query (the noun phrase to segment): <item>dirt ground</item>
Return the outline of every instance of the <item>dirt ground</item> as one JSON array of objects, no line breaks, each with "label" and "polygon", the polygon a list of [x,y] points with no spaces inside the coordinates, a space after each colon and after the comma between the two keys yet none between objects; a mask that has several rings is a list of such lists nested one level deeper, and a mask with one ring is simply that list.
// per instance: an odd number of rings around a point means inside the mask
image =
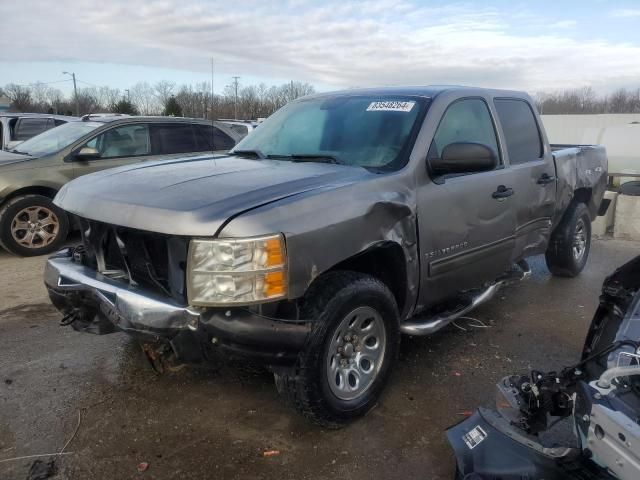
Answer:
[{"label": "dirt ground", "polygon": [[[575,360],[597,303],[602,280],[615,268],[640,253],[640,244],[611,240],[595,241],[589,263],[582,275],[575,279],[551,278],[541,257],[531,261],[534,274],[530,281],[502,290],[494,300],[472,313],[489,327],[463,330],[451,326],[427,339],[404,339],[397,368],[379,404],[368,416],[341,430],[329,431],[310,425],[280,402],[270,374],[226,365],[216,369],[189,368],[161,377],[152,372],[135,343],[120,333],[100,337],[83,334],[58,326],[60,315],[50,306],[40,277],[45,258],[17,259],[0,252],[0,479],[26,479],[34,459],[2,461],[12,457],[59,452],[74,433],[80,414],[81,422],[64,455],[56,458],[57,479],[195,478],[246,479],[447,479],[453,477],[454,461],[445,439],[444,429],[463,418],[464,412],[493,402],[495,382],[507,374],[534,368],[557,368]],[[149,464],[147,471],[138,472],[137,467],[142,461]],[[278,455],[264,457],[266,450],[278,450]]]}]

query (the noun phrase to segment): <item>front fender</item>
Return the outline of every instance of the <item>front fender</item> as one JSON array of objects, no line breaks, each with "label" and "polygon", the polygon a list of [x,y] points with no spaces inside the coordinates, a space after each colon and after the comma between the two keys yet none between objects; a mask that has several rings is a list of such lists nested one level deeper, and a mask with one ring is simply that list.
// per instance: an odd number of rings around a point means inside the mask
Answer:
[{"label": "front fender", "polygon": [[338,264],[355,256],[383,242],[395,242],[402,248],[406,262],[408,298],[407,305],[414,305],[418,287],[419,263],[416,227],[416,210],[413,189],[398,177],[375,177],[371,180],[334,188],[330,186],[284,199],[248,212],[230,221],[220,232],[220,237],[241,237],[280,232],[285,234],[289,266],[289,299],[301,297],[315,278]]}]

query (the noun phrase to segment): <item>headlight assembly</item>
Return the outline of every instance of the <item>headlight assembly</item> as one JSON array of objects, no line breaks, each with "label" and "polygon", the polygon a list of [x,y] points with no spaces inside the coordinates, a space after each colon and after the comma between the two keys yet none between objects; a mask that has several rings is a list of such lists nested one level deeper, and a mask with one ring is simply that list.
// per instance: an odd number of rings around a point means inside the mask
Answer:
[{"label": "headlight assembly", "polygon": [[203,239],[194,239],[190,242],[187,272],[187,291],[189,304],[195,306],[222,306],[236,304],[260,303],[284,297],[287,292],[287,270],[284,237],[280,234],[267,236],[239,239],[232,238],[207,240]]}]

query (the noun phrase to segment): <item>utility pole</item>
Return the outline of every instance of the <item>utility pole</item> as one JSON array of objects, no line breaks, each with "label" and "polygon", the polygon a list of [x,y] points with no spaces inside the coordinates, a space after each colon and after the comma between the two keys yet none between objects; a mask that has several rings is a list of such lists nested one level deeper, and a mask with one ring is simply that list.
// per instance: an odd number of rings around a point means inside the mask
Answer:
[{"label": "utility pole", "polygon": [[231,78],[235,79],[234,80],[235,95],[234,108],[234,119],[237,120],[238,118],[238,81],[240,77],[239,76],[235,76]]},{"label": "utility pole", "polygon": [[215,131],[214,122],[215,118],[214,113],[214,60],[211,56],[211,101],[210,105],[211,117],[211,127],[212,125],[211,132],[212,137],[211,139],[212,153],[215,152]]},{"label": "utility pole", "polygon": [[213,103],[214,99],[213,92],[213,57],[211,57],[211,121],[213,125],[213,119],[215,118],[213,114]]},{"label": "utility pole", "polygon": [[73,72],[66,72],[66,71],[62,73],[64,74],[71,75],[73,82],[74,89],[74,93],[76,108],[76,116],[80,116],[79,107],[79,102],[77,90],[76,80],[75,73]]},{"label": "utility pole", "polygon": [[129,89],[125,89],[125,91],[127,94],[127,101],[130,102],[130,91]]}]

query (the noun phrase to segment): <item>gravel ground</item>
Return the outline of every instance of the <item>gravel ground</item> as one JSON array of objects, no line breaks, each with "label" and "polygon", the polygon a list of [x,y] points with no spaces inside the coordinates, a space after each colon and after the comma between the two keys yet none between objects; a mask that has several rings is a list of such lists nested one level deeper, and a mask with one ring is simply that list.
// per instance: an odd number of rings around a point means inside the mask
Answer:
[{"label": "gravel ground", "polygon": [[[91,336],[57,326],[60,316],[50,305],[40,278],[45,258],[18,259],[1,252],[0,349],[0,479],[26,479],[34,459],[2,462],[11,457],[59,452],[73,434],[81,414],[81,425],[66,450],[71,453],[56,459],[57,479],[122,479],[133,478],[312,479],[339,478],[364,479],[452,479],[454,464],[443,430],[463,418],[462,413],[493,402],[495,382],[505,375],[533,368],[552,369],[576,360],[605,276],[640,252],[640,244],[611,240],[594,241],[589,265],[578,279],[551,278],[541,257],[533,259],[531,281],[503,289],[496,298],[472,313],[490,328],[467,328],[467,332],[451,326],[429,338],[404,339],[396,370],[379,404],[368,416],[339,431],[329,431],[310,425],[281,403],[269,373],[228,366],[213,369],[187,368],[161,377],[152,372],[135,343],[122,334]],[[137,467],[142,461],[149,464],[147,471],[138,472]],[[278,450],[278,455],[264,457],[266,450]]]}]

